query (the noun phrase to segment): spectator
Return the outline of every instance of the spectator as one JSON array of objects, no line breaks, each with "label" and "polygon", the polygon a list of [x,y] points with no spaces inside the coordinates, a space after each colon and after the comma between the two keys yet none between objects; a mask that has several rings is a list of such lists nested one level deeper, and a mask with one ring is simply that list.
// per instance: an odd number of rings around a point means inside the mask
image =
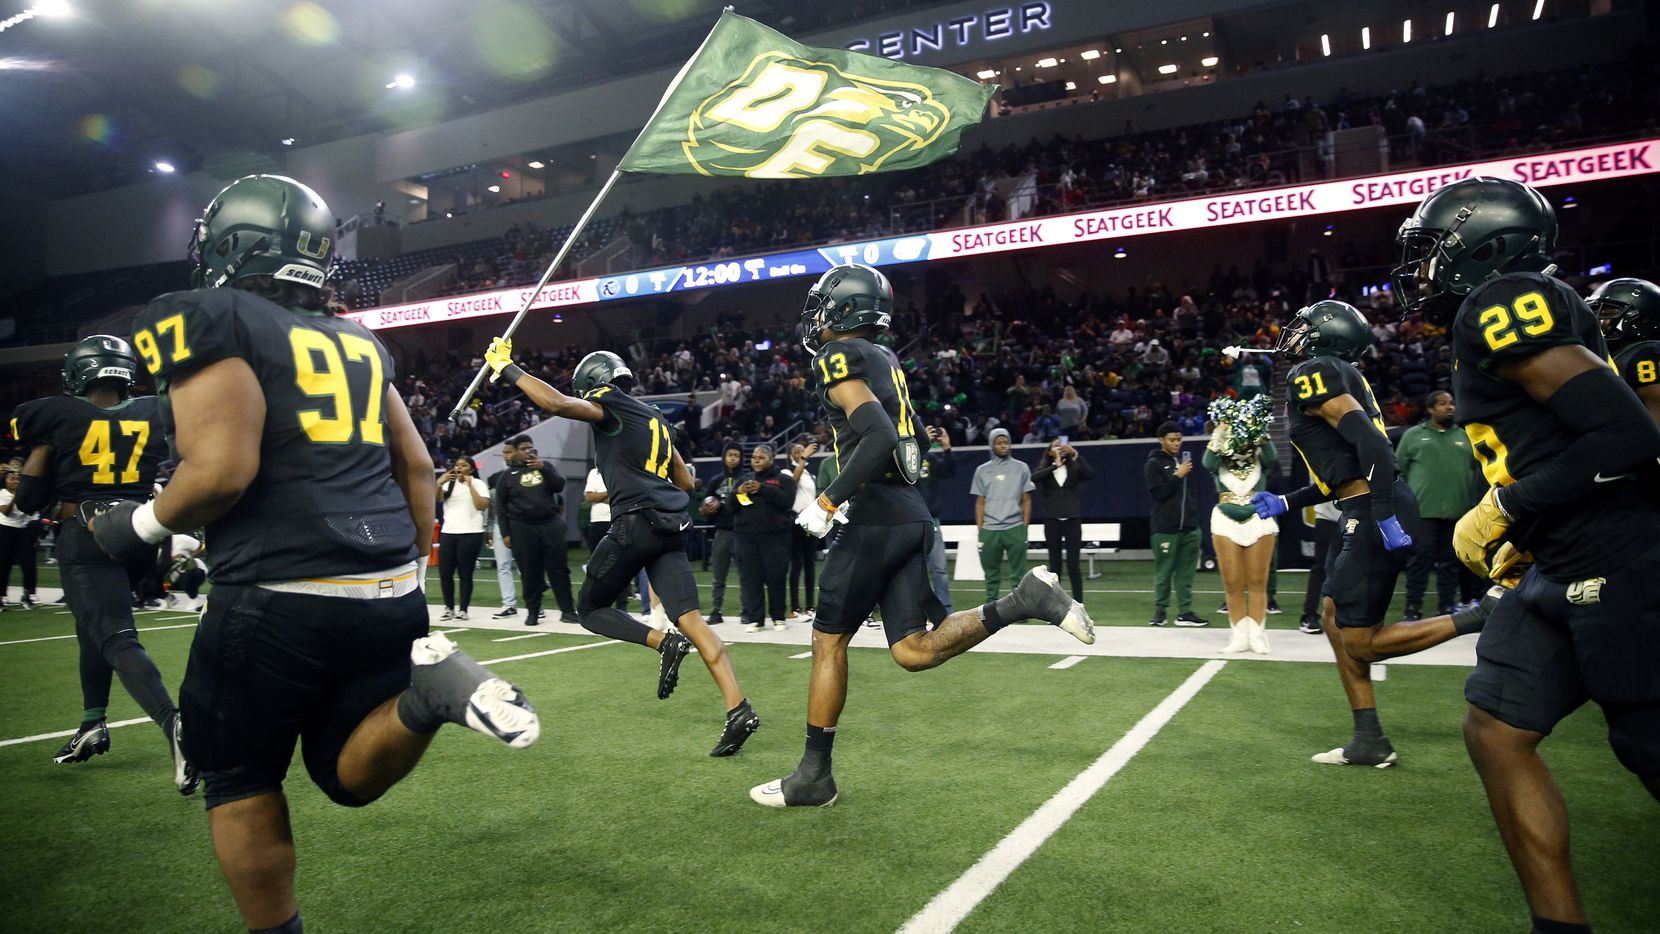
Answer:
[{"label": "spectator", "polygon": [[1198,481],[1193,472],[1191,453],[1182,451],[1182,435],[1176,423],[1166,422],[1158,427],[1159,447],[1149,454],[1143,474],[1153,503],[1149,521],[1155,564],[1154,612],[1149,624],[1155,626],[1166,625],[1166,611],[1171,601],[1172,582],[1179,615],[1174,620],[1175,625],[1185,627],[1207,627],[1209,622],[1192,611],[1192,585],[1200,550]]},{"label": "spectator", "polygon": [[1436,572],[1439,603],[1438,615],[1450,614],[1460,601],[1460,592],[1466,600],[1475,595],[1473,586],[1461,585],[1460,564],[1453,552],[1452,533],[1457,522],[1474,503],[1472,495],[1478,465],[1465,433],[1455,426],[1455,402],[1450,392],[1433,391],[1425,401],[1427,419],[1403,433],[1396,453],[1401,473],[1418,500],[1420,520],[1413,533],[1413,558],[1407,570],[1405,620],[1422,619],[1423,601],[1431,568]]},{"label": "spectator", "polygon": [[[443,508],[439,548],[439,567],[441,588],[445,608],[439,620],[466,620],[473,590],[473,578],[483,541],[486,516],[490,503],[490,489],[476,474],[476,465],[467,457],[455,459],[438,481],[438,501]],[[459,605],[456,600],[456,577],[460,574]]]},{"label": "spectator", "polygon": [[554,466],[541,461],[530,437],[521,435],[513,439],[515,458],[513,465],[500,477],[494,493],[501,531],[505,542],[511,549],[525,587],[526,626],[538,626],[542,618],[541,604],[544,592],[551,587],[559,608],[549,621],[558,623],[567,613],[575,617],[567,558],[566,526],[562,492],[566,482]]},{"label": "spectator", "polygon": [[26,514],[14,504],[15,496],[20,484],[20,470],[7,468],[4,473],[0,489],[0,608],[3,608],[4,596],[9,590],[10,573],[14,566],[19,568],[22,587],[21,603],[26,608],[34,608],[37,579],[37,572],[34,525],[39,519],[38,514]]},{"label": "spectator", "polygon": [[723,623],[723,611],[726,589],[735,546],[734,520],[735,510],[728,505],[732,491],[739,484],[742,461],[742,447],[734,442],[727,442],[722,452],[723,464],[722,472],[707,484],[704,500],[699,509],[700,515],[711,520],[714,530],[709,554],[712,567],[711,599],[712,611],[706,622],[711,625]]},{"label": "spectator", "polygon": [[486,516],[486,525],[484,531],[485,545],[491,548],[500,595],[502,609],[492,616],[497,619],[510,618],[518,614],[513,558],[506,533],[496,534],[498,526],[503,528],[498,506],[499,501],[496,494],[500,479],[505,476],[517,457],[517,450],[512,441],[503,441],[501,454],[505,468],[489,476],[486,482],[491,491],[490,506]]},{"label": "spectator", "polygon": [[1322,592],[1326,574],[1326,564],[1329,550],[1336,541],[1341,512],[1334,502],[1320,503],[1314,507],[1315,523],[1313,534],[1313,544],[1314,548],[1299,628],[1305,634],[1318,635],[1323,633],[1322,620]]},{"label": "spectator", "polygon": [[795,482],[777,468],[771,448],[763,443],[751,452],[751,472],[729,494],[727,504],[734,512],[735,549],[739,567],[742,601],[742,618],[747,632],[758,632],[764,628],[763,618],[770,612],[773,630],[785,630],[785,584],[790,546],[789,536],[794,525]]},{"label": "spectator", "polygon": [[[792,525],[789,566],[789,589],[792,621],[802,619],[814,605],[814,586],[819,539],[798,526]],[[798,515],[808,507],[814,507],[818,492],[814,476],[808,469],[808,461],[818,450],[816,442],[805,445],[797,443],[790,447],[791,471],[790,476],[795,485],[792,515]],[[805,601],[801,600],[800,584],[805,576]]]},{"label": "spectator", "polygon": [[1092,468],[1068,442],[1057,439],[1045,452],[1031,478],[1038,492],[1039,504],[1043,515],[1050,570],[1058,575],[1064,568],[1069,577],[1073,596],[1079,602],[1083,601],[1083,579],[1081,567],[1081,541],[1082,509],[1078,488],[1093,477]]},{"label": "spectator", "polygon": [[985,576],[987,602],[995,601],[1000,595],[1002,565],[1006,556],[1009,564],[1011,587],[1024,577],[1028,546],[1028,527],[1030,523],[1032,483],[1028,466],[1010,456],[1011,443],[1009,430],[998,428],[990,431],[991,458],[977,468],[972,483],[971,492],[976,498],[976,522],[981,561]]},{"label": "spectator", "polygon": [[1089,411],[1088,405],[1079,395],[1076,387],[1069,383],[1063,391],[1061,399],[1057,402],[1054,408],[1059,421],[1059,434],[1069,438],[1080,437]]},{"label": "spectator", "polygon": [[934,534],[928,557],[928,564],[935,594],[947,614],[954,612],[950,589],[950,580],[947,572],[945,549],[940,527],[940,514],[943,507],[943,480],[955,475],[955,459],[950,452],[952,443],[949,432],[939,427],[928,427],[927,434],[931,443],[930,448],[924,455],[917,486],[923,497],[932,519]]}]

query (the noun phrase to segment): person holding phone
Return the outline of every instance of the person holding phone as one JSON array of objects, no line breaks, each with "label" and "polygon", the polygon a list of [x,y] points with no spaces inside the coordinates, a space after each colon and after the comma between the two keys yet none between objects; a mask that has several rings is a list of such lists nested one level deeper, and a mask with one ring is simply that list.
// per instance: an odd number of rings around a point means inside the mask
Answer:
[{"label": "person holding phone", "polygon": [[1063,564],[1070,579],[1072,596],[1076,600],[1083,603],[1083,578],[1081,568],[1081,536],[1082,512],[1078,488],[1093,477],[1093,470],[1069,443],[1069,437],[1064,435],[1056,439],[1045,452],[1031,478],[1037,489],[1038,499],[1043,516],[1050,568],[1059,574]]},{"label": "person holding phone", "polygon": [[1173,623],[1180,627],[1205,627],[1210,622],[1194,613],[1192,607],[1192,582],[1197,566],[1201,540],[1199,524],[1199,485],[1193,469],[1191,452],[1182,450],[1182,432],[1174,422],[1167,421],[1158,427],[1159,447],[1150,453],[1144,468],[1144,477],[1152,504],[1149,527],[1155,563],[1155,609],[1148,625],[1163,626],[1167,621],[1166,611],[1171,601],[1173,585],[1175,602],[1179,611]]},{"label": "person holding phone", "polygon": [[[476,465],[467,457],[455,459],[438,481],[438,500],[443,508],[439,555],[440,584],[445,608],[440,617],[440,621],[467,620],[473,589],[473,577],[483,545],[486,515],[490,502],[490,488],[477,475]],[[456,599],[456,575],[460,576],[459,609]]]}]

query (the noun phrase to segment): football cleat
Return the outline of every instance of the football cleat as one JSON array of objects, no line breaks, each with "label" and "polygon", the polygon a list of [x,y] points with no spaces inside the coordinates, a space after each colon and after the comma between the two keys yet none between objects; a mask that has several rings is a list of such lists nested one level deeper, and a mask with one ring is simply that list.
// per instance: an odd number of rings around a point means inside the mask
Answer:
[{"label": "football cleat", "polygon": [[539,718],[530,702],[516,686],[496,676],[465,653],[443,634],[434,634],[414,641],[411,656],[414,666],[409,691],[418,705],[446,721],[456,723],[497,739],[512,748],[523,749],[537,741],[540,729]]},{"label": "football cleat", "polygon": [[1311,761],[1321,764],[1342,765],[1361,765],[1381,769],[1393,767],[1398,763],[1398,758],[1387,738],[1381,736],[1374,740],[1352,739],[1349,745],[1311,756]]},{"label": "football cleat", "polygon": [[53,758],[53,763],[62,764],[85,761],[96,755],[101,755],[109,751],[111,743],[106,721],[100,720],[80,725],[75,734],[64,744]]},{"label": "football cleat", "polygon": [[1006,613],[1006,619],[1031,619],[1042,620],[1058,627],[1084,644],[1093,644],[1095,640],[1095,628],[1092,620],[1084,606],[1073,598],[1061,585],[1058,576],[1042,564],[1028,572],[1008,598],[1009,603],[1000,605],[999,610]]},{"label": "football cleat", "polygon": [[173,778],[176,789],[183,796],[190,796],[195,792],[200,784],[199,770],[187,761],[182,745],[182,718],[175,714],[167,731],[168,743],[173,765]]},{"label": "football cleat", "polygon": [[1299,631],[1306,634],[1318,635],[1323,633],[1322,625],[1318,617],[1310,616],[1304,616],[1299,624]]},{"label": "football cleat", "polygon": [[750,736],[758,730],[761,721],[746,698],[738,706],[727,715],[723,732],[717,744],[708,754],[712,757],[726,757],[736,754]]},{"label": "football cleat", "polygon": [[828,807],[834,804],[839,794],[833,777],[829,775],[818,781],[810,781],[800,778],[798,772],[784,778],[753,787],[750,792],[751,799],[761,805],[774,808],[797,807]]},{"label": "football cleat", "polygon": [[667,699],[674,691],[677,685],[680,665],[691,648],[691,641],[684,636],[672,631],[664,634],[658,649],[660,653],[660,668],[657,695],[659,699]]}]

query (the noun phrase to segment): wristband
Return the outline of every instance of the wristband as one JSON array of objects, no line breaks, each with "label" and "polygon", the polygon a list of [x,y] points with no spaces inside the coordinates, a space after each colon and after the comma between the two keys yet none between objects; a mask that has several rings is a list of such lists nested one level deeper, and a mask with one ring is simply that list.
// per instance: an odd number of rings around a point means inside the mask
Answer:
[{"label": "wristband", "polygon": [[816,500],[817,505],[827,513],[834,513],[838,511],[838,506],[831,501],[826,494],[821,493]]},{"label": "wristband", "polygon": [[526,375],[524,370],[515,363],[509,363],[500,370],[498,374],[500,378],[505,380],[508,385],[515,385],[521,377]]},{"label": "wristband", "polygon": [[156,519],[154,500],[150,500],[139,506],[132,516],[131,523],[134,531],[146,544],[156,544],[175,533]]}]

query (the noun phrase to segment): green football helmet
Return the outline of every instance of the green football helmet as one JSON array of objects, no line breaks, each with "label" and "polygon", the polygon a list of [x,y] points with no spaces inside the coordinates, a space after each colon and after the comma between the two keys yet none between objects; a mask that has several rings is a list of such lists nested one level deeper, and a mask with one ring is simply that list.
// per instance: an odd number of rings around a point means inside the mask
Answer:
[{"label": "green football helmet", "polygon": [[574,369],[572,379],[573,388],[579,395],[583,395],[600,386],[612,383],[618,378],[625,377],[632,379],[634,375],[631,370],[619,356],[609,351],[595,351],[584,356]]},{"label": "green football helmet", "polygon": [[891,284],[882,273],[871,267],[858,264],[832,266],[810,289],[801,318],[803,326],[803,345],[810,353],[817,354],[821,348],[820,337],[826,329],[840,334],[869,326],[886,331],[890,324],[894,302]]},{"label": "green football helmet", "polygon": [[1646,340],[1660,340],[1660,288],[1648,281],[1634,278],[1617,278],[1601,284],[1587,299],[1587,304],[1598,316],[1603,336],[1612,343]]},{"label": "green football helmet", "polygon": [[192,288],[216,288],[230,284],[243,277],[259,275],[321,288],[326,282],[334,254],[335,218],[322,198],[306,185],[284,176],[254,175],[235,180],[212,200],[196,223],[187,254],[194,266],[191,276]]},{"label": "green football helmet", "polygon": [[1478,176],[1450,184],[1427,196],[1400,228],[1396,238],[1402,249],[1401,263],[1390,275],[1396,299],[1407,312],[1421,312],[1430,323],[1444,326],[1450,324],[1465,296],[1482,283],[1507,272],[1554,272],[1552,260],[1558,229],[1552,206],[1533,188],[1511,180]]},{"label": "green football helmet", "polygon": [[1323,300],[1301,309],[1282,330],[1276,351],[1294,359],[1324,356],[1333,356],[1354,363],[1372,343],[1372,332],[1369,324],[1361,313],[1351,305],[1337,300]]},{"label": "green football helmet", "polygon": [[125,399],[140,369],[135,353],[127,341],[111,335],[93,335],[79,341],[65,357],[61,377],[63,392],[73,396],[85,396],[94,380],[111,380],[116,382],[119,394]]}]

